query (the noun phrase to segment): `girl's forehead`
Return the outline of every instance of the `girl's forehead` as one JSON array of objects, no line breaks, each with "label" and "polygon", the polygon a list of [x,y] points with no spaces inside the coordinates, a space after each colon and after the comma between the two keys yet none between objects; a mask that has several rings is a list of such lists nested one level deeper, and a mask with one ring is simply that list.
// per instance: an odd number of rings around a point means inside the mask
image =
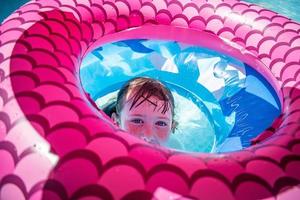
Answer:
[{"label": "girl's forehead", "polygon": [[130,108],[128,109],[131,110],[134,108],[139,108],[140,106],[144,107],[146,106],[150,107],[155,111],[160,112],[163,114],[170,112],[172,113],[173,112],[173,108],[172,103],[169,99],[167,95],[163,92],[159,90],[157,91],[153,91],[153,87],[152,90],[148,91],[144,88],[142,89],[137,85],[133,85],[128,88],[128,89],[123,99],[123,109],[125,106]]},{"label": "girl's forehead", "polygon": [[[165,101],[158,99],[159,98],[154,96],[146,97],[141,95],[138,99],[136,99],[135,105],[131,108],[137,108],[141,106],[143,106],[141,107],[145,106],[162,107],[164,105]],[[134,100],[135,99],[130,96],[129,97],[126,102],[126,104],[132,105],[132,104]]]},{"label": "girl's forehead", "polygon": [[132,114],[139,114],[143,113],[145,114],[150,113],[154,113],[158,116],[160,116],[165,117],[170,115],[171,117],[171,111],[169,108],[166,112],[162,112],[166,103],[165,101],[161,100],[154,96],[148,97],[150,98],[145,98],[141,96],[132,108],[133,99],[130,99],[130,98],[125,102],[125,106],[127,111]]},{"label": "girl's forehead", "polygon": [[163,112],[153,110],[153,106],[151,109],[148,109],[144,107],[138,107],[130,110],[127,110],[127,113],[123,113],[129,117],[141,117],[151,119],[163,119],[171,121],[172,120],[172,116],[170,112],[169,111],[164,113],[161,113]]}]

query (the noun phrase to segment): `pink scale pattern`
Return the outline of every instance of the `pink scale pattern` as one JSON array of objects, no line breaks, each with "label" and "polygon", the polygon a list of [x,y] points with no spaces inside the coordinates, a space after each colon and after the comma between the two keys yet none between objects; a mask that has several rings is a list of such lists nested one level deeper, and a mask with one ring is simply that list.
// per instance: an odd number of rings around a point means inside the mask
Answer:
[{"label": "pink scale pattern", "polygon": [[[153,1],[143,0],[82,0],[35,0],[23,6],[4,21],[0,28],[0,150],[0,199],[86,199],[90,198],[103,199],[147,199],[158,198],[157,191],[162,187],[167,194],[175,193],[183,197],[195,199],[255,199],[270,198],[287,199],[299,195],[300,173],[300,31],[299,24],[275,13],[255,5],[233,0],[157,0]],[[102,37],[144,25],[166,25],[206,32],[233,42],[259,58],[277,79],[283,98],[283,109],[282,118],[266,131],[273,133],[269,139],[245,150],[221,155],[187,154],[152,147],[126,134],[113,125],[102,112],[98,113],[89,103],[82,91],[78,74],[81,61],[92,45]],[[238,21],[230,15],[247,16],[247,21]],[[56,155],[57,163],[50,158],[49,150]]]}]

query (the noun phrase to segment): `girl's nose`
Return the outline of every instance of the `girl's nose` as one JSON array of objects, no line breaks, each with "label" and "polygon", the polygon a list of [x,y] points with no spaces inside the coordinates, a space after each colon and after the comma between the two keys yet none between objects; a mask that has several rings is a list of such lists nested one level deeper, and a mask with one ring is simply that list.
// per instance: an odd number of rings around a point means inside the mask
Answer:
[{"label": "girl's nose", "polygon": [[145,135],[143,136],[149,137],[153,135],[153,129],[151,125],[152,124],[145,124],[143,134]]}]

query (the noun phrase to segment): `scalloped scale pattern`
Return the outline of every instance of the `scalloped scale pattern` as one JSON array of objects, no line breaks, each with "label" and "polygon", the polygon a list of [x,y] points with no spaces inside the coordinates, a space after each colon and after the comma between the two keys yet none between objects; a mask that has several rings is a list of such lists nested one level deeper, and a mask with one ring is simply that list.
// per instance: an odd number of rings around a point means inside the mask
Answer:
[{"label": "scalloped scale pattern", "polygon": [[[11,15],[0,27],[0,104],[1,108],[0,117],[0,199],[93,199],[150,199],[157,195],[158,189],[163,188],[166,196],[170,196],[174,193],[188,198],[205,199],[256,199],[276,197],[281,198],[299,196],[300,166],[300,25],[278,14],[255,5],[233,0],[154,0],[111,0],[107,1],[91,0],[51,0],[30,1]],[[272,72],[278,81],[283,95],[283,116],[268,130],[272,135],[268,140],[243,151],[219,155],[190,155],[152,147],[119,130],[103,115],[92,108],[87,99],[82,93],[78,74],[80,63],[89,48],[101,37],[146,24],[160,24],[204,31],[238,44],[258,57]],[[294,186],[290,196],[282,192]],[[246,21],[241,21],[235,16],[246,17]],[[49,150],[56,155],[57,165],[53,156]]]}]

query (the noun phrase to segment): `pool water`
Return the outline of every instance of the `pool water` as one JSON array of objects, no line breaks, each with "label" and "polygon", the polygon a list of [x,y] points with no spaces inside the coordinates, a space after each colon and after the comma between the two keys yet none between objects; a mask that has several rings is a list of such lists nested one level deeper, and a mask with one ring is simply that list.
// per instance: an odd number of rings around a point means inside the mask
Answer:
[{"label": "pool water", "polygon": [[300,1],[298,0],[256,0],[244,0],[245,2],[252,3],[259,5],[262,7],[263,7],[281,14],[298,22],[300,22],[299,7],[300,9]]},{"label": "pool water", "polygon": [[172,41],[138,39],[134,40],[125,40],[103,45],[92,52],[82,61],[80,76],[83,88],[89,93],[100,109],[114,95],[125,81],[137,76],[146,76],[155,78],[160,80],[170,88],[175,98],[175,119],[179,124],[177,129],[171,136],[165,146],[182,151],[191,152],[223,152],[243,149],[250,145],[250,140],[267,128],[280,113],[280,103],[274,90],[266,80],[257,72],[249,66],[234,58],[205,48]]}]

